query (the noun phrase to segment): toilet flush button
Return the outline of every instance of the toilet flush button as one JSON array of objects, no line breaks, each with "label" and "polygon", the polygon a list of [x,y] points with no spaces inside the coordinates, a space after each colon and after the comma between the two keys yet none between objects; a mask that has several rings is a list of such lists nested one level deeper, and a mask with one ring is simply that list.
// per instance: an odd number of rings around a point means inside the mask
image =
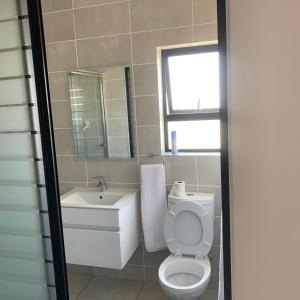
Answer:
[{"label": "toilet flush button", "polygon": [[176,215],[174,211],[170,210],[169,209],[169,213],[173,216],[175,216]]}]

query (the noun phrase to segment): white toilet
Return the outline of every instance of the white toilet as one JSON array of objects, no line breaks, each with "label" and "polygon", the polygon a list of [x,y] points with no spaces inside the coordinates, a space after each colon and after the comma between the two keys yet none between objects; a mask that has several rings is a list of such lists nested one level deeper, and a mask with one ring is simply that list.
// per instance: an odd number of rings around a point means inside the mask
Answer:
[{"label": "white toilet", "polygon": [[165,293],[175,299],[195,299],[201,295],[205,290],[209,282],[211,273],[211,268],[208,254],[211,248],[213,241],[214,199],[214,194],[206,193],[188,193],[184,196],[180,197],[174,195],[172,188],[168,196],[168,211],[165,218],[164,229],[164,234],[167,245],[172,254],[164,260],[159,269],[159,278],[160,284]]}]

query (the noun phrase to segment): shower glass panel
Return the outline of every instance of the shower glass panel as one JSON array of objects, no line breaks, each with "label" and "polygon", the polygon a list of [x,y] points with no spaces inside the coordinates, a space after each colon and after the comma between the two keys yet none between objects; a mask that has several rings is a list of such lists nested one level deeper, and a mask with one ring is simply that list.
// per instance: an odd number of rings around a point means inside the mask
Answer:
[{"label": "shower glass panel", "polygon": [[0,112],[0,248],[0,299],[45,300],[56,299],[56,293],[51,241],[44,171],[43,156],[41,148],[40,132],[32,56],[29,25],[26,1],[20,0],[0,0],[0,7]]},{"label": "shower glass panel", "polygon": [[101,74],[83,71],[70,72],[70,96],[72,115],[73,129],[75,145],[75,153],[78,158],[103,158],[108,156],[107,139],[105,117],[103,97],[103,82]]}]

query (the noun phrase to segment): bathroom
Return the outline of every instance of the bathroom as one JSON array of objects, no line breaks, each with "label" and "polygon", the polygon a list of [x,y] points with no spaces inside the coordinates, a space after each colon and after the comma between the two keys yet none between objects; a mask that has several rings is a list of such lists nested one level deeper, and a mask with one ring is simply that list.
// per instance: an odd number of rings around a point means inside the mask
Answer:
[{"label": "bathroom", "polygon": [[[183,299],[222,300],[224,292],[221,232],[222,210],[220,113],[217,5],[216,0],[45,0],[41,1],[5,0],[0,18],[0,31],[3,37],[0,54],[2,69],[0,73],[0,136],[2,148],[0,152],[0,168],[5,171],[0,178],[0,256],[0,299],[76,299],[80,300],[107,299]],[[26,274],[26,270],[32,270],[32,274]]]},{"label": "bathroom", "polygon": [[[221,206],[220,159],[219,152],[179,153],[180,154],[165,153],[161,140],[160,92],[162,83],[159,79],[159,63],[161,49],[211,45],[217,44],[217,14],[215,1],[184,1],[180,0],[162,1],[149,0],[127,1],[93,1],[72,1],[43,1],[43,15],[50,89],[60,190],[62,195],[75,188],[96,188],[98,180],[96,176],[103,176],[108,190],[113,187],[124,191],[132,189],[140,190],[140,167],[146,164],[163,164],[165,172],[165,185],[168,193],[175,181],[183,180],[186,184],[186,191],[193,192],[213,193],[215,197],[214,240],[210,252],[212,270],[209,286],[201,298],[205,300],[218,299]],[[82,144],[74,146],[75,126],[72,122],[72,118],[80,118],[78,111],[80,93],[75,90],[86,89],[87,99],[92,98],[90,88],[79,82],[88,79],[83,75],[70,75],[70,71],[81,70],[99,72],[124,66],[129,66],[129,98],[131,109],[129,116],[133,147],[128,155],[127,149],[121,150],[121,159],[117,153],[109,153],[109,158],[103,158],[92,144],[93,140],[76,138],[82,142],[89,143],[90,150],[82,149]],[[68,251],[72,251],[71,264],[67,264],[71,299],[170,299],[164,293],[159,285],[158,268],[170,254],[168,248],[150,253],[145,248],[141,223],[139,219],[139,242],[137,248],[124,267],[116,269],[110,268],[100,262],[97,266],[85,266],[77,263],[76,255],[92,255],[89,250],[85,251],[68,236],[68,229],[64,229],[65,237],[66,257],[68,263]],[[115,130],[115,136],[124,135],[122,128],[126,127],[127,118],[119,119],[124,115],[112,110],[120,109],[116,104],[108,108],[110,117],[120,117],[112,124],[113,118],[107,122],[108,148],[113,152],[111,143],[124,145],[124,139],[119,142],[111,137],[109,131]],[[115,84],[119,81],[110,81],[104,76],[104,97],[107,102],[116,102],[123,97],[125,89]],[[158,215],[156,222],[161,223],[164,216]],[[87,112],[85,117],[96,118],[91,112]],[[63,222],[72,223],[69,219],[64,221],[64,207],[62,208]],[[218,132],[213,131],[215,139],[219,139]],[[119,292],[115,285],[121,285]],[[69,87],[69,75],[72,83]],[[87,248],[89,242],[85,241]],[[118,293],[123,296],[118,298]]]}]

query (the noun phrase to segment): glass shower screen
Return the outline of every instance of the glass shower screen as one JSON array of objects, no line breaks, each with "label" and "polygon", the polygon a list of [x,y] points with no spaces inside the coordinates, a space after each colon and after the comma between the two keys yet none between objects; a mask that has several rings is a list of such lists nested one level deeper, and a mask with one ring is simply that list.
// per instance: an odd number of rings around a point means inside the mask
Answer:
[{"label": "glass shower screen", "polygon": [[28,14],[25,0],[0,0],[0,135],[0,289],[0,299],[45,300],[56,299],[56,284],[55,280],[47,199],[43,158],[34,73]]}]

